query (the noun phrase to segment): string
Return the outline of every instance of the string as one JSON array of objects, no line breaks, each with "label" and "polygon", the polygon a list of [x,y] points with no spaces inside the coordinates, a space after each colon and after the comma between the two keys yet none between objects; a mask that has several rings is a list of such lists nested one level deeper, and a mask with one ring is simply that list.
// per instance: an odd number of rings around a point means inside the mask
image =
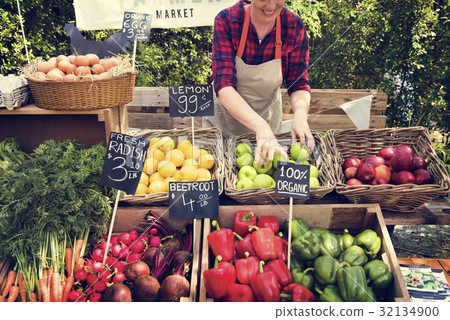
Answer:
[{"label": "string", "polygon": [[25,35],[24,29],[21,12],[20,7],[19,0],[16,0],[18,9],[19,19],[21,27],[23,40],[28,64],[30,64],[30,61],[27,47]]}]

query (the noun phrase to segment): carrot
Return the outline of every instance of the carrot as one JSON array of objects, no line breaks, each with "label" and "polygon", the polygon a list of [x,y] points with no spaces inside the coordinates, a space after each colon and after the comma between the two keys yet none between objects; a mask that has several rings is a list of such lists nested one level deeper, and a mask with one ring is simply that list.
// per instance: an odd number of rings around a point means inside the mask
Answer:
[{"label": "carrot", "polygon": [[27,300],[27,294],[26,285],[25,285],[23,273],[19,273],[17,277],[19,289],[21,291],[19,291],[21,299],[21,302],[26,302]]},{"label": "carrot", "polygon": [[81,269],[83,268],[84,264],[85,263],[84,258],[80,257],[76,259],[75,262],[74,268],[74,272],[76,272]]},{"label": "carrot", "polygon": [[59,296],[60,282],[60,274],[57,272],[53,272],[51,279],[50,291],[51,299],[52,302],[58,302],[59,300],[60,294]]},{"label": "carrot", "polygon": [[50,293],[47,284],[47,279],[42,278],[38,280],[41,296],[41,301],[44,302],[50,302]]},{"label": "carrot", "polygon": [[5,297],[0,295],[0,302],[6,302],[6,298]]},{"label": "carrot", "polygon": [[84,242],[84,240],[80,238],[75,241],[74,252],[74,259],[76,259],[80,258],[81,252]]},{"label": "carrot", "polygon": [[19,286],[15,285],[12,285],[10,291],[9,290],[9,295],[7,301],[8,302],[15,302],[18,297],[19,293]]},{"label": "carrot", "polygon": [[74,282],[74,277],[72,276],[68,276],[66,280],[66,281],[63,292],[62,302],[68,302],[69,297],[69,293],[71,292]]},{"label": "carrot", "polygon": [[36,302],[38,301],[37,296],[35,292],[32,292],[30,296],[30,302]]},{"label": "carrot", "polygon": [[5,283],[5,286],[1,295],[5,298],[8,294],[15,281],[16,277],[17,274],[15,270],[10,270],[8,273]]},{"label": "carrot", "polygon": [[73,249],[69,247],[67,247],[65,251],[65,259],[67,275],[69,276],[73,275],[73,270],[72,266],[73,262]]}]

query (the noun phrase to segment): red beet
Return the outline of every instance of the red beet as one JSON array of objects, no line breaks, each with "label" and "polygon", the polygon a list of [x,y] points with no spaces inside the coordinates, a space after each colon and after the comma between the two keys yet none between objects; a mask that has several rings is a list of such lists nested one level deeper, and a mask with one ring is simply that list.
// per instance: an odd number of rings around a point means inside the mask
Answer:
[{"label": "red beet", "polygon": [[127,281],[134,282],[140,276],[144,275],[148,275],[150,274],[150,270],[149,266],[143,261],[139,260],[131,263],[126,266],[124,272]]},{"label": "red beet", "polygon": [[130,289],[125,285],[121,283],[116,283],[107,288],[103,296],[103,301],[108,302],[130,302],[132,301]]},{"label": "red beet", "polygon": [[137,278],[134,283],[134,290],[136,297],[138,301],[146,302],[150,302],[154,301],[159,298],[160,292],[160,284],[158,280],[154,277],[149,275],[142,275]]},{"label": "red beet", "polygon": [[179,302],[181,297],[185,297],[189,295],[190,285],[187,279],[182,276],[177,274],[173,274],[165,278],[162,283],[160,288],[161,292],[161,300],[164,302]]}]

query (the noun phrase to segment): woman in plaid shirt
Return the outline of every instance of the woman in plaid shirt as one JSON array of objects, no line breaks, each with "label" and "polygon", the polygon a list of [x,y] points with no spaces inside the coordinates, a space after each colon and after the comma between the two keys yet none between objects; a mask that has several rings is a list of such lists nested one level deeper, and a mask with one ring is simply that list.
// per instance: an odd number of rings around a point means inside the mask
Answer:
[{"label": "woman in plaid shirt", "polygon": [[225,137],[252,132],[256,134],[258,152],[255,152],[255,160],[260,166],[264,165],[264,159],[271,162],[275,152],[279,153],[288,161],[288,155],[279,144],[274,135],[281,129],[282,112],[280,88],[283,84],[287,88],[294,117],[291,129],[292,143],[296,142],[298,137],[303,146],[306,142],[310,153],[314,147],[314,141],[307,121],[307,117],[310,101],[310,88],[308,78],[309,48],[305,25],[299,17],[284,7],[285,0],[253,0],[251,5],[240,0],[235,5],[220,12],[215,19],[212,52],[212,65],[214,88],[217,98],[215,102],[215,116],[205,118],[205,125],[218,127]]}]

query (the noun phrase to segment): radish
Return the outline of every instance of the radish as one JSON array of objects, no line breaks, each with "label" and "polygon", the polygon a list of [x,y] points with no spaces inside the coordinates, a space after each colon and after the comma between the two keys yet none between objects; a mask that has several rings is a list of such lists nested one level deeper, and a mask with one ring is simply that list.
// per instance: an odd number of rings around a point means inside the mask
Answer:
[{"label": "radish", "polygon": [[[102,242],[98,244],[97,244],[96,248],[97,248],[103,251],[104,252],[106,248],[106,244],[107,244],[106,242]],[[109,245],[108,253],[111,250],[112,246],[111,242]]]},{"label": "radish", "polygon": [[119,260],[115,257],[111,256],[107,256],[106,260],[105,262],[106,266],[112,267],[115,262]]},{"label": "radish", "polygon": [[125,264],[122,262],[118,260],[111,266],[115,269],[117,269],[117,272],[123,272],[125,268]]},{"label": "radish", "polygon": [[128,232],[130,237],[131,241],[133,241],[139,238],[139,234],[137,230],[134,229]]},{"label": "radish", "polygon": [[99,248],[95,248],[97,249],[94,249],[91,255],[93,259],[94,260],[98,262],[102,261],[104,256],[104,251]]},{"label": "radish", "polygon": [[107,283],[111,281],[110,280],[112,276],[111,271],[110,271],[106,269],[105,269],[101,271],[99,275],[101,280],[102,280]]},{"label": "radish", "polygon": [[118,244],[119,235],[114,235],[110,237],[112,238],[110,240],[111,245],[115,246],[114,245]]},{"label": "radish", "polygon": [[115,257],[119,257],[120,256],[120,252],[122,248],[123,247],[119,244],[117,244],[113,246],[111,251],[113,256]]},{"label": "radish", "polygon": [[74,273],[74,279],[79,282],[84,282],[86,279],[88,275],[87,271],[83,269],[80,269]]},{"label": "radish", "polygon": [[158,229],[153,227],[154,228],[150,228],[148,231],[148,234],[152,236],[154,236],[158,235]]},{"label": "radish", "polygon": [[120,251],[120,253],[118,257],[118,258],[122,260],[126,260],[126,258],[131,252],[129,247],[127,246],[123,246]]},{"label": "radish", "polygon": [[72,290],[69,294],[69,302],[75,302],[82,297],[83,293],[77,290]]},{"label": "radish", "polygon": [[141,259],[142,254],[138,253],[132,253],[129,255],[128,256],[126,260],[127,264],[129,264],[135,261],[137,261]]},{"label": "radish", "polygon": [[136,239],[131,243],[129,247],[132,252],[137,253],[142,253],[145,249],[145,245],[144,241],[140,239]]},{"label": "radish", "polygon": [[128,232],[124,232],[119,235],[119,237],[118,242],[123,244],[125,245],[129,245],[132,240],[129,233]]},{"label": "radish", "polygon": [[98,276],[96,274],[92,273],[88,275],[86,279],[87,285],[88,286],[92,286],[94,282],[96,282],[98,280]]},{"label": "radish", "polygon": [[98,261],[94,261],[96,262],[93,262],[91,267],[93,272],[96,273],[102,271],[104,266],[102,262]]},{"label": "radish", "polygon": [[126,279],[125,274],[122,272],[118,272],[120,273],[115,274],[113,278],[113,283],[117,283],[122,282]]},{"label": "radish", "polygon": [[160,237],[156,236],[151,236],[150,239],[149,246],[154,247],[159,247],[157,246],[161,245],[161,241]]},{"label": "radish", "polygon": [[96,292],[92,293],[89,297],[89,301],[92,302],[100,302],[102,301],[102,297],[103,297],[101,293],[99,292]]},{"label": "radish", "polygon": [[104,293],[103,292],[107,289],[107,283],[104,281],[100,279],[99,280],[93,283],[93,288],[94,292]]}]

